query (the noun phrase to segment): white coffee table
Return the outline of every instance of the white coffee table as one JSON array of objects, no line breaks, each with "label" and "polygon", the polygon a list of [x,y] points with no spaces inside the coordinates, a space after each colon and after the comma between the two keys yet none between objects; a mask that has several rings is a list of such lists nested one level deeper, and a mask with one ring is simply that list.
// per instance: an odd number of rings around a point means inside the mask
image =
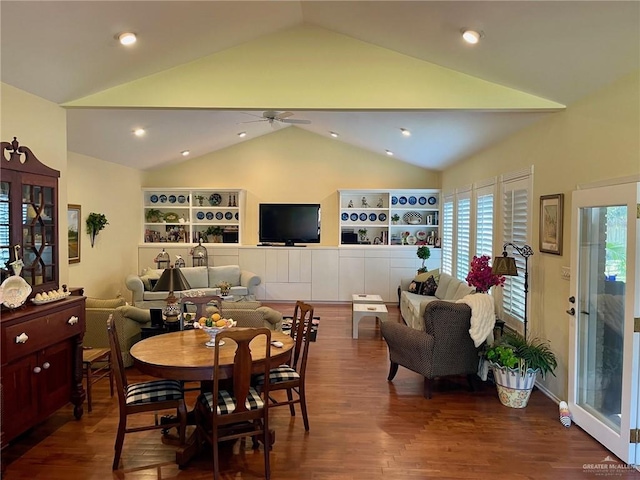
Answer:
[{"label": "white coffee table", "polygon": [[352,303],[358,303],[379,304],[384,304],[383,298],[379,295],[369,294],[352,294]]},{"label": "white coffee table", "polygon": [[374,317],[383,322],[388,320],[387,319],[388,312],[385,304],[375,304],[353,303],[352,320],[352,338],[357,339],[358,337],[358,326],[361,319],[369,316]]}]

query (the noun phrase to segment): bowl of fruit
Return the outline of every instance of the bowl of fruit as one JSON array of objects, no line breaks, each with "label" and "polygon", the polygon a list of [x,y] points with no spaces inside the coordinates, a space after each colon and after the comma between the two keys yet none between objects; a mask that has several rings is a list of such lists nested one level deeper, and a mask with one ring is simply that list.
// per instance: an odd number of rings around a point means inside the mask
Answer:
[{"label": "bowl of fruit", "polygon": [[[201,329],[210,336],[210,340],[204,344],[208,347],[215,347],[215,338],[218,333],[225,329],[230,328],[235,326],[237,322],[230,318],[228,319],[222,318],[219,313],[215,313],[208,317],[202,317],[197,321],[194,322],[194,328]],[[224,341],[220,341],[219,344],[224,346]]]}]

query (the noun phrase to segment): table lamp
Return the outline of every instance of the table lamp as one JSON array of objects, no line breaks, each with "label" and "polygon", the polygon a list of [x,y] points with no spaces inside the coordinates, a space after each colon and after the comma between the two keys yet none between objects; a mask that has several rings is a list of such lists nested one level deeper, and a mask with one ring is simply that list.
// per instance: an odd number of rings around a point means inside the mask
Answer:
[{"label": "table lamp", "polygon": [[492,273],[499,275],[510,276],[518,276],[518,273],[515,258],[507,256],[507,247],[511,247],[519,253],[525,260],[524,285],[524,312],[523,319],[524,337],[525,343],[527,338],[527,308],[528,286],[528,258],[533,255],[533,251],[531,247],[525,244],[523,247],[519,247],[510,242],[503,244],[503,251],[502,256],[495,256],[492,268]]},{"label": "table lamp", "polygon": [[178,302],[178,298],[175,298],[174,291],[180,291],[189,290],[191,287],[179,268],[175,268],[171,266],[165,269],[156,284],[153,290],[154,292],[163,291],[169,291],[169,295],[165,300],[167,304],[163,312],[168,322],[176,322],[179,314],[180,314]]}]

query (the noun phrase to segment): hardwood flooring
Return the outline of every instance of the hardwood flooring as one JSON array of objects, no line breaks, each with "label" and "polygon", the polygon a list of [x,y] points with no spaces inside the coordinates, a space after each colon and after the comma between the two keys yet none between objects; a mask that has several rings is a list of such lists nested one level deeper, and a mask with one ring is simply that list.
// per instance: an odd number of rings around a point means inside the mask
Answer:
[{"label": "hardwood flooring", "polygon": [[[501,479],[574,479],[595,478],[595,473],[583,470],[583,464],[599,464],[607,456],[615,457],[576,425],[564,428],[558,420],[558,407],[540,391],[534,391],[527,408],[522,411],[501,406],[494,385],[478,381],[476,391],[468,391],[465,377],[435,381],[432,400],[424,399],[422,377],[401,367],[393,383],[387,382],[388,358],[386,346],[373,319],[365,318],[360,323],[358,341],[351,338],[350,304],[317,304],[314,312],[321,317],[317,342],[311,344],[307,376],[310,431],[305,433],[300,412],[291,418],[287,407],[273,408],[270,413],[270,425],[276,432],[276,442],[271,453],[272,479],[336,480]],[[139,480],[164,479],[203,479],[212,477],[212,457],[208,450],[181,471],[174,463],[174,447],[163,444],[158,431],[129,434],[125,437],[121,470],[112,473],[113,448],[118,419],[117,399],[109,397],[108,382],[103,380],[94,385],[92,412],[75,422],[71,407],[63,408],[47,421],[16,441],[2,453],[4,479],[88,480],[109,478]],[[246,479],[263,478],[263,457],[261,452],[251,450],[249,445],[229,444],[222,447],[221,472],[224,479]],[[292,314],[293,304],[270,304],[286,314]],[[389,321],[399,321],[399,312],[395,306],[389,306]],[[624,471],[615,478],[640,478],[638,471]],[[132,381],[148,379],[130,368],[128,374]]]}]

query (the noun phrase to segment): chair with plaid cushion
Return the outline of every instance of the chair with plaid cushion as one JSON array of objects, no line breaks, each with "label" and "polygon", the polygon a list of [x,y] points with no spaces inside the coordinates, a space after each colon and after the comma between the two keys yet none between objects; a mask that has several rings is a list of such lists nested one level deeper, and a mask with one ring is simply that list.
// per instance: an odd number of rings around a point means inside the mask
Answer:
[{"label": "chair with plaid cushion", "polygon": [[[271,392],[278,390],[287,390],[287,400],[277,400],[265,394],[264,398],[269,400],[275,406],[289,405],[291,415],[295,416],[294,404],[299,403],[301,408],[305,430],[309,431],[309,424],[307,412],[305,385],[305,376],[310,338],[314,309],[311,305],[298,301],[295,306],[294,313],[292,320],[291,335],[294,339],[294,346],[290,365],[281,365],[270,370],[269,377],[270,388]],[[261,390],[264,383],[265,375],[257,375],[254,380],[257,386]]]},{"label": "chair with plaid cushion", "polygon": [[[250,343],[256,339],[252,347],[254,351],[265,352],[264,360],[260,363],[265,375],[270,367],[271,330],[267,328],[230,328],[217,334],[215,338],[213,378],[212,392],[203,393],[198,398],[195,409],[198,444],[205,440],[212,445],[213,453],[214,479],[219,479],[219,463],[218,442],[252,436],[254,448],[258,448],[258,435],[262,439],[264,450],[265,478],[269,480],[270,474],[269,452],[271,443],[271,436],[268,425],[268,402],[263,401],[256,389],[251,386],[251,378],[253,361]],[[225,389],[221,389],[220,380],[225,378],[219,367],[220,361],[220,349],[225,339],[228,344],[223,348],[233,348],[233,341],[237,345],[235,353],[232,378]],[[268,395],[269,385],[268,379],[263,387]]]},{"label": "chair with plaid cushion", "polygon": [[[126,377],[117,334],[113,317],[109,316],[107,320],[107,328],[111,352],[111,363],[116,382],[119,404],[120,419],[115,444],[115,453],[112,469],[116,470],[119,465],[125,434],[154,429],[166,429],[174,426],[178,428],[180,443],[184,445],[185,437],[187,416],[183,390],[179,381],[171,380],[158,380],[129,384]],[[155,412],[168,409],[177,409],[177,418],[176,422],[158,424],[156,414],[156,422],[152,425],[127,428],[127,419],[129,415],[146,412]]]}]

